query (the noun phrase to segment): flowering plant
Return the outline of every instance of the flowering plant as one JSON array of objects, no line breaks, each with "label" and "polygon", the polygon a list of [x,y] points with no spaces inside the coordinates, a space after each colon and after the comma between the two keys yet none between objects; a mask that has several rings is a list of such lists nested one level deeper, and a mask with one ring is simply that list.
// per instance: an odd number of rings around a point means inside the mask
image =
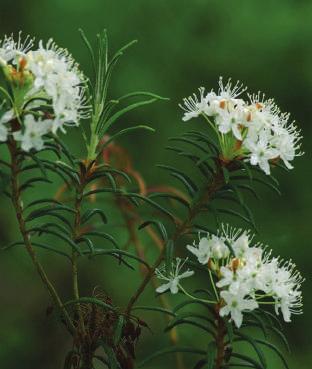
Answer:
[{"label": "flowering plant", "polygon": [[[278,321],[279,316],[289,323],[292,314],[302,313],[301,276],[292,262],[280,259],[260,243],[255,242],[251,231],[236,229],[219,221],[222,213],[237,221],[242,221],[255,228],[255,220],[243,197],[246,191],[258,197],[254,183],[263,184],[279,193],[277,180],[270,174],[274,167],[290,170],[295,157],[300,155],[300,131],[289,120],[289,115],[281,112],[272,99],[265,99],[260,93],[242,98],[245,89],[238,82],[234,87],[230,81],[224,85],[221,77],[218,93],[200,88],[199,95],[184,99],[184,121],[202,117],[209,129],[192,130],[170,140],[174,146],[167,146],[168,150],[191,162],[195,176],[171,165],[158,165],[168,171],[183,187],[174,187],[167,184],[148,186],[133,164],[129,153],[116,142],[119,137],[139,130],[154,131],[150,126],[140,125],[118,129],[119,120],[130,111],[166,99],[153,93],[140,91],[128,93],[116,99],[109,96],[109,84],[114,67],[132,41],[110,57],[106,32],[98,34],[97,53],[81,30],[81,35],[90,55],[95,78],[86,78],[67,50],[59,47],[52,41],[35,43],[33,39],[6,37],[0,44],[1,95],[0,112],[0,143],[7,148],[9,160],[0,159],[3,194],[11,200],[19,227],[20,238],[1,249],[7,250],[19,245],[24,247],[48,292],[53,305],[51,311],[66,328],[73,341],[73,348],[66,355],[63,369],[93,369],[96,362],[110,369],[130,369],[144,365],[160,354],[176,353],[177,369],[183,368],[182,352],[200,355],[193,368],[221,369],[236,366],[263,369],[268,367],[261,345],[276,351],[287,368],[287,362],[280,350],[266,339],[270,329],[284,339]],[[140,264],[141,283],[125,305],[121,307],[98,286],[87,296],[81,296],[79,284],[80,264],[102,255],[117,260],[119,268],[134,269],[133,262]],[[136,348],[143,329],[149,327],[139,314],[143,311],[162,313],[168,317],[166,331],[170,331],[171,346],[153,353],[142,361],[136,357]],[[41,250],[53,253],[69,261],[72,289],[64,301],[57,288],[50,279],[40,259]],[[205,350],[200,345],[184,346],[177,339],[177,327],[188,324],[210,335]],[[62,182],[55,196],[40,198],[24,203],[24,193],[41,182],[48,184],[55,181],[57,175]],[[72,127],[77,127],[84,143],[81,157],[76,157],[59,136]],[[129,238],[123,247],[115,232],[110,214],[111,208],[117,209]],[[136,303],[151,282],[160,300],[160,306],[141,306]],[[159,253],[155,262],[145,256],[143,243],[149,236]],[[258,355],[256,359],[238,351],[236,342],[249,342]],[[187,299],[173,308],[166,296],[167,291],[174,295],[179,293]],[[184,284],[194,279],[200,284],[200,274],[204,275],[204,287],[191,292]],[[245,332],[250,327],[259,327],[265,335],[264,340]],[[192,311],[180,313],[185,306],[195,307]],[[202,306],[205,313],[197,311]],[[111,126],[118,127],[111,133]]]}]

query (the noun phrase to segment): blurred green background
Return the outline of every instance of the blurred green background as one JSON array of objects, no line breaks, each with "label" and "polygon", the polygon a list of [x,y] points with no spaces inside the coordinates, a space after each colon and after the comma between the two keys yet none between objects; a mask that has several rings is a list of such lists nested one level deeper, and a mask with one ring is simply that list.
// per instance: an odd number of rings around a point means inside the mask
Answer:
[{"label": "blurred green background", "polygon": [[[155,168],[154,164],[167,161],[168,154],[164,149],[168,137],[198,124],[195,120],[183,125],[178,103],[200,86],[216,87],[219,75],[243,81],[251,91],[262,91],[275,99],[282,109],[290,112],[302,129],[304,137],[303,148],[306,154],[295,161],[295,169],[289,173],[278,173],[282,192],[281,198],[261,187],[261,202],[250,201],[255,214],[262,241],[272,246],[277,254],[293,259],[307,280],[304,285],[304,315],[297,317],[286,328],[293,353],[287,357],[292,369],[310,369],[312,360],[311,330],[312,326],[311,261],[312,254],[311,241],[312,181],[310,148],[312,141],[311,117],[312,75],[312,2],[308,0],[241,1],[177,0],[87,0],[26,0],[0,0],[0,34],[22,31],[46,40],[52,36],[59,45],[68,48],[87,73],[90,69],[88,55],[77,31],[81,26],[90,38],[105,27],[108,31],[112,52],[129,40],[138,39],[139,43],[128,51],[116,70],[111,91],[113,97],[134,90],[149,90],[171,98],[170,102],[158,103],[131,114],[121,124],[148,123],[157,129],[157,133],[130,136],[122,141],[132,154],[137,166],[150,184],[168,181],[166,174]],[[0,369],[61,369],[64,355],[70,344],[62,328],[44,314],[49,302],[47,295],[23,250],[17,249],[0,255]],[[137,285],[138,272],[119,273],[119,267],[108,260],[102,259],[83,263],[82,294],[89,294],[91,286],[100,285],[112,296],[116,304],[123,304]],[[153,327],[153,333],[146,332],[139,348],[140,357],[146,355],[156,348],[168,345],[168,338],[161,335],[162,317],[144,314]],[[70,278],[66,266],[56,258],[42,253],[42,259],[65,297],[70,289]],[[1,246],[18,238],[15,222],[8,202],[2,198],[0,225]],[[206,347],[200,335],[194,336],[194,331],[184,327],[182,335],[186,343]],[[173,360],[167,358],[150,363],[149,368],[174,368]],[[78,154],[80,147],[73,132],[66,139]],[[269,368],[279,369],[283,365],[272,356]],[[151,289],[145,296],[145,301],[157,303]],[[39,192],[32,192],[29,197],[37,197]]]}]

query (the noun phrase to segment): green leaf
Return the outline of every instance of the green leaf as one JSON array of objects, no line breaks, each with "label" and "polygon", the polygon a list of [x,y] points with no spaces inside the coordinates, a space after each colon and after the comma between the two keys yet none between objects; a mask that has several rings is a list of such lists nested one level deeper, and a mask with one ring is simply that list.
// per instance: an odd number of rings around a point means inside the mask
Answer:
[{"label": "green leaf", "polygon": [[[257,354],[259,359],[261,363],[262,368],[266,369],[267,367],[267,365],[265,357],[263,352],[259,347],[254,339],[248,335],[245,334],[241,332],[237,331],[236,334],[236,336],[240,337],[239,340],[242,340],[248,342],[254,349]],[[234,340],[237,341],[237,339]]]},{"label": "green leaf", "polygon": [[135,193],[124,193],[123,195],[127,197],[132,197],[140,199],[166,215],[174,221],[174,223],[176,223],[176,219],[174,215],[166,209],[157,203],[152,200],[148,197],[143,196]]},{"label": "green leaf", "polygon": [[[51,246],[36,242],[31,241],[33,242],[31,242],[32,246],[33,246],[47,250],[62,256],[64,256],[70,260],[71,262],[71,256],[66,253],[62,251],[52,247]],[[1,247],[1,251],[5,251],[13,247],[18,246],[25,246],[24,242],[22,241],[19,241],[11,243],[10,244],[2,248]]]},{"label": "green leaf", "polygon": [[169,141],[175,141],[187,143],[195,147],[201,151],[208,154],[209,152],[210,151],[203,147],[195,141],[192,141],[194,140],[183,137],[173,137],[169,138]]},{"label": "green leaf", "polygon": [[215,361],[217,354],[217,346],[215,341],[213,341],[209,343],[207,349],[207,363],[206,368],[209,369],[214,369]]},{"label": "green leaf", "polygon": [[65,211],[74,214],[76,213],[75,209],[69,207],[65,205],[57,205],[53,206],[48,206],[44,207],[34,210],[26,217],[25,221],[28,222],[40,217],[45,216],[51,215],[52,212],[59,211]]},{"label": "green leaf", "polygon": [[112,369],[120,369],[120,366],[116,357],[116,355],[113,349],[106,344],[102,341],[102,347],[103,347],[106,354],[108,358],[109,364],[109,368]]},{"label": "green leaf", "polygon": [[96,208],[94,209],[89,209],[85,211],[81,218],[81,224],[83,224],[89,221],[93,216],[98,215],[100,215],[99,216],[104,224],[108,223],[107,222],[107,218],[103,211],[103,210]]},{"label": "green leaf", "polygon": [[[261,319],[260,314],[258,314],[255,312],[248,312],[248,313],[247,317],[249,315],[255,319],[259,324],[259,326],[261,329],[265,338],[267,338],[267,330],[265,324],[265,322]],[[245,321],[248,322],[248,320]],[[248,327],[248,324],[247,325]]]},{"label": "green leaf", "polygon": [[158,357],[166,354],[170,354],[180,352],[185,353],[189,353],[201,355],[206,355],[206,352],[203,350],[201,350],[193,348],[181,346],[171,346],[173,347],[168,347],[153,353],[149,356],[139,363],[138,367],[142,367],[150,361]]},{"label": "green leaf", "polygon": [[94,73],[96,73],[96,65],[95,58],[92,46],[91,45],[83,30],[80,27],[79,30],[78,30],[84,43],[88,50],[90,55],[93,69]]},{"label": "green leaf", "polygon": [[170,174],[181,181],[183,185],[184,185],[191,196],[193,197],[194,195],[198,190],[198,189],[194,182],[185,174],[181,171],[171,166],[165,165],[160,165],[162,164],[156,166],[162,169],[164,169],[170,172]]},{"label": "green leaf", "polygon": [[230,344],[231,342],[231,345],[234,339],[234,333],[233,326],[232,322],[226,319],[224,319],[225,327],[226,325],[226,330],[229,340]]},{"label": "green leaf", "polygon": [[230,179],[230,174],[226,167],[222,166],[222,170],[225,183],[228,184]]},{"label": "green leaf", "polygon": [[263,345],[264,345],[274,351],[280,358],[284,365],[286,369],[289,369],[287,362],[284,357],[280,350],[274,345],[266,341],[258,339],[255,339],[255,341]]},{"label": "green leaf", "polygon": [[231,355],[231,357],[234,357],[243,360],[248,363],[252,365],[253,365],[254,368],[259,369],[263,369],[263,367],[255,360],[247,356],[247,355],[236,353],[233,352]]},{"label": "green leaf", "polygon": [[100,133],[103,134],[105,133],[114,122],[125,114],[133,110],[146,105],[153,103],[158,100],[155,98],[151,98],[153,99],[150,99],[131,104],[124,108],[120,110],[114,114],[104,123],[103,128],[102,128]]},{"label": "green leaf", "polygon": [[156,192],[149,195],[149,198],[165,198],[175,200],[182,204],[189,209],[190,209],[190,205],[186,200],[179,196],[168,193],[158,192],[156,194]]},{"label": "green leaf", "polygon": [[168,240],[165,246],[165,257],[166,271],[169,276],[169,274],[172,268],[174,253],[174,243],[172,239]]},{"label": "green leaf", "polygon": [[3,192],[9,185],[11,180],[11,176],[9,174],[2,171],[0,171],[0,192]]},{"label": "green leaf", "polygon": [[156,226],[157,229],[161,235],[162,238],[165,242],[168,238],[167,232],[162,222],[153,220],[147,220],[138,227],[139,230],[144,229],[145,227],[153,225]]},{"label": "green leaf", "polygon": [[257,193],[251,186],[244,184],[236,184],[235,187],[238,188],[245,190],[249,192],[258,200],[260,199],[259,195]]},{"label": "green leaf", "polygon": [[119,137],[126,134],[138,131],[139,130],[144,130],[149,131],[154,133],[156,131],[153,128],[145,125],[137,125],[139,126],[128,127],[130,128],[123,129],[119,131],[115,134],[110,137],[101,147],[99,150],[100,152],[112,142],[116,140]]},{"label": "green leaf", "polygon": [[42,160],[36,157],[36,154],[32,153],[33,152],[29,152],[27,153],[23,152],[24,157],[25,156],[28,156],[32,158],[32,159],[35,163],[37,167],[41,172],[44,177],[48,176],[47,175],[44,164]]},{"label": "green leaf", "polygon": [[253,218],[251,219],[250,219],[239,213],[239,212],[232,209],[226,208],[216,208],[217,212],[218,212],[234,216],[241,219],[242,220],[249,224],[254,228],[255,228],[255,226]]},{"label": "green leaf", "polygon": [[93,251],[93,255],[95,256],[102,255],[111,255],[124,256],[137,261],[141,263],[146,266],[147,269],[150,269],[150,267],[148,263],[146,261],[135,255],[123,250],[115,249],[104,250],[100,249],[96,249]]},{"label": "green leaf", "polygon": [[264,180],[260,178],[255,178],[252,180],[260,183],[266,186],[276,193],[281,196],[281,192],[280,191],[277,187],[266,180]]},{"label": "green leaf", "polygon": [[115,329],[113,340],[115,346],[117,346],[119,343],[121,338],[123,326],[124,324],[124,318],[123,316],[119,316],[119,317],[116,324]]},{"label": "green leaf", "polygon": [[114,238],[114,237],[107,233],[98,231],[91,231],[83,234],[83,236],[94,236],[103,238],[111,242],[115,247],[119,248],[118,244]]},{"label": "green leaf", "polygon": [[30,202],[24,209],[25,210],[35,205],[45,203],[50,203],[55,205],[55,204],[59,205],[63,205],[60,202],[54,199],[44,198],[46,199],[41,199]]},{"label": "green leaf", "polygon": [[107,310],[117,311],[116,308],[111,305],[107,304],[100,300],[92,297],[80,297],[80,298],[74,300],[66,301],[68,302],[64,303],[64,306],[69,306],[83,303],[86,304],[86,303],[95,305],[100,307],[104,309],[104,311]]},{"label": "green leaf", "polygon": [[250,169],[249,165],[243,161],[242,160],[238,162],[240,163],[240,164],[246,172],[250,180],[254,179],[253,178],[252,171]]},{"label": "green leaf", "polygon": [[135,199],[139,199],[147,203],[153,207],[166,215],[170,218],[176,223],[176,219],[175,216],[166,209],[150,199],[150,198],[136,193],[128,192],[118,189],[115,191],[111,189],[107,188],[103,188],[105,189],[98,189],[85,192],[83,195],[85,197],[95,194],[104,193],[113,193],[117,195],[123,196],[132,200]]},{"label": "green leaf", "polygon": [[194,304],[198,304],[203,306],[207,308],[209,311],[211,307],[209,304],[202,301],[190,299],[185,301],[184,301],[180,303],[173,309],[173,313],[177,313],[180,310],[186,306]]},{"label": "green leaf", "polygon": [[132,311],[139,310],[149,311],[158,312],[165,314],[167,314],[174,317],[177,315],[171,311],[171,310],[159,307],[147,306],[134,306],[132,309]]},{"label": "green leaf", "polygon": [[60,147],[62,151],[73,166],[74,166],[74,157],[67,148],[66,146],[58,136],[53,134],[52,137],[54,142],[56,142]]},{"label": "green leaf", "polygon": [[79,244],[80,243],[85,243],[87,246],[90,252],[90,255],[93,256],[94,254],[94,247],[93,243],[89,238],[85,237],[81,237],[75,241]]},{"label": "green leaf", "polygon": [[154,98],[160,100],[164,100],[166,101],[171,99],[167,98],[166,98],[156,94],[150,92],[142,91],[135,91],[122,96],[117,99],[119,101],[121,101],[129,98],[142,96]]},{"label": "green leaf", "polygon": [[63,240],[64,241],[70,246],[80,255],[82,255],[82,254],[79,248],[74,241],[73,241],[68,237],[65,235],[52,230],[40,227],[34,227],[28,230],[27,229],[27,233],[39,233],[40,236],[42,233],[47,234],[49,234],[57,237]]},{"label": "green leaf", "polygon": [[[183,312],[178,315],[177,318],[181,318],[183,319],[188,318],[192,318],[201,320],[206,322],[214,328],[215,328],[216,325],[214,319],[210,318],[206,315],[201,314],[194,312]],[[209,296],[211,296],[210,293]]]},{"label": "green leaf", "polygon": [[71,232],[66,228],[64,227],[60,224],[55,223],[51,222],[47,222],[47,223],[40,224],[40,227],[45,228],[55,228],[59,230],[65,234],[65,235],[70,236],[71,236]]},{"label": "green leaf", "polygon": [[219,148],[211,138],[211,137],[203,133],[203,132],[191,130],[184,135],[187,135],[196,138],[198,141],[203,142],[208,145],[209,148],[212,149],[217,153],[219,152]]},{"label": "green leaf", "polygon": [[190,325],[198,328],[202,330],[211,335],[214,337],[215,333],[213,330],[198,322],[190,320],[191,319],[184,319],[178,317],[168,324],[164,331],[167,332],[175,327],[179,325]]}]

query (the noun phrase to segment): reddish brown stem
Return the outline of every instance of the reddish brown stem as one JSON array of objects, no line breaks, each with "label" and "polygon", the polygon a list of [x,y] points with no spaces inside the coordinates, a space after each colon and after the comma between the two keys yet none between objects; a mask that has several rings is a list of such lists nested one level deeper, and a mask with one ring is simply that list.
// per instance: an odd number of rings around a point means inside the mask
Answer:
[{"label": "reddish brown stem", "polygon": [[215,365],[215,369],[221,369],[224,361],[225,355],[225,345],[226,327],[223,319],[220,315],[219,312],[220,308],[220,304],[217,304],[215,308],[216,313],[217,329],[216,340],[217,352]]},{"label": "reddish brown stem", "polygon": [[[200,198],[191,208],[185,221],[180,224],[177,228],[171,239],[174,242],[190,228],[195,217],[201,212],[203,205],[208,203],[212,195],[219,189],[223,186],[224,182],[224,175],[220,167],[212,181],[205,190]],[[139,298],[152,278],[156,270],[163,260],[165,252],[165,246],[161,252],[155,263],[151,268],[134,294],[131,298],[129,302],[125,311],[126,314],[130,314],[131,310],[135,303]]]},{"label": "reddish brown stem", "polygon": [[74,330],[74,327],[70,317],[59,296],[56,290],[51,282],[48,277],[43,267],[38,259],[35,251],[32,245],[31,241],[30,236],[27,230],[25,220],[23,214],[23,208],[21,198],[20,188],[18,179],[18,175],[20,171],[20,162],[18,159],[18,154],[16,144],[14,140],[10,139],[8,143],[8,147],[11,157],[11,180],[12,202],[14,207],[19,228],[26,249],[43,283],[46,287],[56,307],[59,309],[65,320],[67,327],[72,334]]}]

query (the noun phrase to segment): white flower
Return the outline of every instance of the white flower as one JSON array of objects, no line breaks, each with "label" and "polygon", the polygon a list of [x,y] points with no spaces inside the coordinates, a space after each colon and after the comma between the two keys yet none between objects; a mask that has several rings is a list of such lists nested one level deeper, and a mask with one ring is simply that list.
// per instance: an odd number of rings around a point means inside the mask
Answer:
[{"label": "white flower", "polygon": [[178,293],[180,280],[191,276],[195,273],[189,269],[184,272],[180,274],[181,270],[183,267],[187,259],[183,262],[180,258],[176,258],[176,262],[172,265],[172,269],[169,273],[169,275],[166,274],[165,268],[159,269],[156,270],[156,274],[158,278],[167,281],[167,283],[163,284],[156,289],[157,294],[158,293],[162,293],[168,290],[173,294],[174,294]]},{"label": "white flower", "polygon": [[27,67],[35,77],[33,89],[29,93],[29,97],[42,93],[51,99],[55,117],[52,127],[54,133],[60,128],[64,131],[64,124],[78,125],[80,119],[87,117],[89,113],[85,95],[86,89],[85,80],[77,65],[67,50],[57,47],[51,38],[44,48],[42,41],[39,41],[39,50],[30,51],[26,54],[27,60]]},{"label": "white flower", "polygon": [[227,80],[229,81],[224,85],[223,80],[223,76],[219,77],[219,85],[218,96],[220,96],[220,99],[229,100],[230,100],[235,103],[237,102],[237,97],[238,97],[244,92],[248,89],[245,87],[238,81],[233,85],[231,78]]},{"label": "white flower", "polygon": [[14,114],[13,110],[8,110],[10,111],[5,112],[0,119],[0,142],[5,142],[7,139],[9,132],[9,128],[5,125],[14,118]]},{"label": "white flower", "polygon": [[36,149],[37,151],[41,150],[44,146],[43,136],[49,132],[54,121],[48,119],[46,120],[40,120],[42,119],[37,120],[31,115],[26,115],[24,119],[24,130],[16,132],[13,135],[15,140],[21,141],[21,148],[25,151],[29,151],[32,149]]},{"label": "white flower", "polygon": [[240,258],[244,257],[249,248],[249,237],[247,232],[245,231],[234,240],[234,239],[228,241],[232,241],[232,245],[231,245],[236,257]]},{"label": "white flower", "polygon": [[27,51],[33,46],[33,39],[31,39],[28,35],[23,41],[21,37],[21,33],[20,31],[19,36],[17,41],[14,41],[13,35],[9,36],[5,36],[3,40],[0,41],[0,64],[5,65],[9,62],[14,61],[16,62],[16,58],[22,56],[24,56]]},{"label": "white flower", "polygon": [[279,155],[278,150],[270,146],[269,141],[269,133],[263,129],[259,134],[257,143],[249,139],[244,142],[244,146],[249,150],[249,156],[251,165],[258,165],[268,176],[270,173],[270,166],[269,161],[278,157]]},{"label": "white flower", "polygon": [[237,100],[234,102],[230,100],[223,103],[224,108],[219,108],[218,113],[215,118],[215,121],[217,125],[219,130],[222,134],[226,134],[232,131],[234,136],[238,140],[242,141],[242,128],[245,122],[245,116],[243,106],[244,102],[241,100]]},{"label": "white flower", "polygon": [[[263,301],[273,305],[277,315],[281,311],[285,321],[289,322],[291,318],[291,314],[298,314],[302,313],[302,298],[301,285],[304,280],[296,269],[296,266],[290,261],[286,262],[271,256],[272,251],[265,251],[266,247],[259,243],[253,243],[253,237],[249,232],[223,225],[219,237],[222,241],[228,243],[234,254],[220,259],[217,265],[217,273],[218,279],[216,286],[220,291],[220,295],[223,299],[225,304],[221,309],[220,314],[226,315],[230,314],[238,328],[241,324],[243,311],[248,310],[252,310],[261,305]],[[189,250],[202,257],[198,247]],[[206,239],[209,239],[209,234]]]},{"label": "white flower", "polygon": [[302,298],[301,285],[304,280],[296,269],[296,266],[291,261],[282,263],[276,258],[268,263],[268,269],[270,269],[272,274],[270,279],[267,278],[267,290],[269,294],[272,294],[275,301],[275,312],[278,314],[280,308],[283,316],[283,317],[286,322],[290,322],[291,314],[302,314]]},{"label": "white flower", "polygon": [[221,279],[215,285],[219,288],[230,286],[231,293],[233,293],[237,292],[240,286],[241,280],[240,282],[239,274],[231,268],[222,266],[220,270]]},{"label": "white flower", "polygon": [[201,237],[197,247],[194,242],[193,246],[187,244],[187,249],[197,257],[199,263],[203,264],[207,264],[210,258],[217,259],[226,258],[229,254],[229,250],[222,239],[214,235],[209,236],[211,237]]},{"label": "white flower", "polygon": [[193,95],[183,99],[184,106],[181,104],[178,105],[185,111],[184,115],[182,119],[183,121],[187,121],[193,118],[197,117],[204,112],[207,107],[207,100],[205,96],[204,97],[205,92],[205,88],[201,87],[197,90],[199,90],[199,99],[195,93]]},{"label": "white flower", "polygon": [[291,163],[295,157],[303,154],[300,150],[300,143],[301,139],[300,132],[297,128],[294,123],[289,123],[290,114],[282,112],[276,104],[273,99],[267,99],[260,92],[252,95],[248,94],[248,100],[244,100],[240,96],[246,89],[238,81],[234,86],[230,80],[225,84],[223,84],[222,76],[219,80],[219,89],[217,93],[212,90],[206,94],[204,86],[199,89],[199,98],[195,94],[183,100],[185,106],[179,105],[185,112],[183,118],[184,121],[197,117],[202,114],[209,118],[208,122],[213,125],[213,129],[217,132],[220,148],[223,159],[230,161],[237,158],[242,159],[248,159],[251,165],[258,166],[268,175],[270,174],[270,165],[272,160],[282,160],[289,170],[293,167]]},{"label": "white flower", "polygon": [[234,294],[228,291],[221,291],[220,295],[224,301],[225,305],[220,309],[220,316],[224,316],[231,315],[231,318],[234,322],[237,328],[241,326],[243,319],[243,312],[255,310],[258,306],[258,304],[255,300],[251,299],[247,296],[243,290],[239,290]]}]

